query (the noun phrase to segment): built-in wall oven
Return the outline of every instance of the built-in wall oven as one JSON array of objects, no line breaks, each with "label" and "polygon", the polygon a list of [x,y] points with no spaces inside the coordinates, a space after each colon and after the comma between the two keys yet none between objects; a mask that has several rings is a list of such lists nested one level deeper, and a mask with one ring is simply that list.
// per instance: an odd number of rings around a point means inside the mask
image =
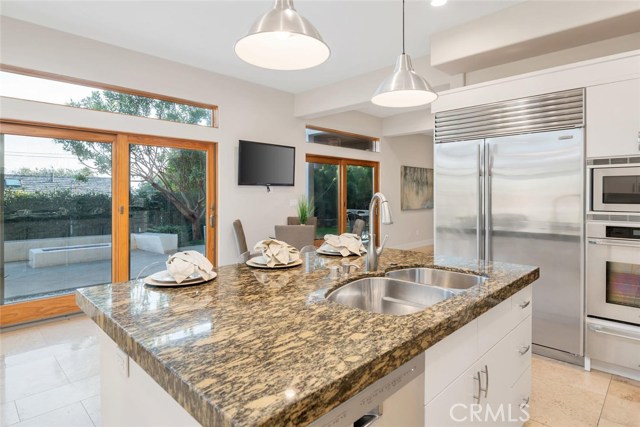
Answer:
[{"label": "built-in wall oven", "polygon": [[640,212],[640,166],[623,166],[619,167],[595,167],[592,169],[591,186],[592,195],[591,199],[592,203],[591,210],[596,211],[623,212]]},{"label": "built-in wall oven", "polygon": [[627,223],[619,225],[608,225],[604,223],[587,223],[587,315],[640,325],[640,226],[631,226]]},{"label": "built-in wall oven", "polygon": [[640,223],[623,222],[619,224],[599,222],[587,222],[586,277],[587,293],[586,348],[585,367],[589,370],[593,367],[640,380]]}]

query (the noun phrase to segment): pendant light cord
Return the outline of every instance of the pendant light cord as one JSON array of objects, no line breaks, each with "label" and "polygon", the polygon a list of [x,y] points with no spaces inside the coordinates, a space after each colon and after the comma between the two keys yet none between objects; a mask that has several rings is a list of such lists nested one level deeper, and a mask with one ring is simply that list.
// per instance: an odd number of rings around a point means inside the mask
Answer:
[{"label": "pendant light cord", "polygon": [[403,56],[405,53],[405,0],[403,0],[402,3],[403,8],[402,9],[402,50]]}]

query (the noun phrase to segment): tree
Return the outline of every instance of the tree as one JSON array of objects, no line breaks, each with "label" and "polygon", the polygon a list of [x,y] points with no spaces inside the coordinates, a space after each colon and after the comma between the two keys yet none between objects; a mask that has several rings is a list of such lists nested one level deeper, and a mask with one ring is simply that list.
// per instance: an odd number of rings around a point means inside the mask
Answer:
[{"label": "tree", "polygon": [[[177,209],[191,225],[193,240],[201,239],[202,232],[200,224],[206,210],[206,153],[200,151],[141,145],[130,145],[130,171],[131,179],[145,182],[156,190]],[[91,95],[79,101],[70,101],[69,105],[84,108],[142,116],[154,116],[158,118],[196,124],[210,117],[210,112],[204,109],[139,96],[107,91],[93,91]],[[65,150],[74,154],[83,165],[97,173],[111,175],[111,144],[61,139],[56,140]]]}]

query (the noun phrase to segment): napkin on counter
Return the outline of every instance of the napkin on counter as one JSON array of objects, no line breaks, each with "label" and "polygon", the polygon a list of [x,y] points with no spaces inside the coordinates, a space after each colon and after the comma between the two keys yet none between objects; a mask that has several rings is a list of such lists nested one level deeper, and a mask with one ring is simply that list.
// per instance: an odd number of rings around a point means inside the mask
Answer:
[{"label": "napkin on counter", "polygon": [[166,263],[167,269],[170,275],[174,278],[177,283],[180,283],[190,276],[195,273],[199,274],[204,280],[210,280],[214,277],[213,266],[211,262],[199,252],[191,250],[187,251],[180,251],[170,256]]},{"label": "napkin on counter", "polygon": [[260,251],[265,259],[267,267],[272,267],[279,264],[287,265],[300,259],[300,254],[298,250],[285,242],[273,239],[268,239],[257,242],[253,249],[256,251]]},{"label": "napkin on counter", "polygon": [[324,244],[337,251],[343,256],[347,256],[351,254],[361,255],[367,251],[358,235],[350,233],[344,233],[340,235],[336,235],[328,234],[324,236],[325,243]]}]

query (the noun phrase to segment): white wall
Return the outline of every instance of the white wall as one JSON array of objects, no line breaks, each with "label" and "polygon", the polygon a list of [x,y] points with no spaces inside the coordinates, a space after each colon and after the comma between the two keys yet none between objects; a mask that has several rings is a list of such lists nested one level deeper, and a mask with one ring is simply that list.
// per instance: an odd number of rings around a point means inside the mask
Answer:
[{"label": "white wall", "polygon": [[408,166],[433,168],[433,140],[431,136],[421,134],[386,138],[385,164],[381,174],[381,180],[389,190],[386,194],[392,207],[392,212],[394,224],[383,228],[383,233],[390,233],[389,245],[396,248],[409,249],[433,244],[433,209],[401,211],[401,166]]},{"label": "white wall", "polygon": [[[235,262],[237,255],[231,223],[237,218],[242,220],[249,245],[273,233],[273,225],[286,223],[286,216],[296,211],[289,203],[305,192],[304,160],[306,152],[381,161],[382,191],[390,197],[399,191],[399,163],[403,164],[392,146],[383,140],[381,153],[368,153],[355,150],[304,143],[304,121],[295,118],[293,95],[225,76],[12,19],[2,17],[0,23],[0,63],[11,65],[218,105],[220,127],[216,129],[79,109],[36,102],[3,98],[0,117],[72,126],[218,142],[218,260],[220,265]],[[237,180],[238,139],[244,139],[296,146],[296,187],[273,187],[269,194],[264,187],[237,186]],[[381,120],[361,113],[345,113],[307,122],[326,127],[381,137]],[[395,228],[389,228],[393,245],[409,245],[424,238],[408,238],[409,233],[395,236]],[[394,206],[394,213],[399,212],[399,201]],[[408,159],[415,157],[409,152]],[[402,227],[398,224],[389,227]]]}]

